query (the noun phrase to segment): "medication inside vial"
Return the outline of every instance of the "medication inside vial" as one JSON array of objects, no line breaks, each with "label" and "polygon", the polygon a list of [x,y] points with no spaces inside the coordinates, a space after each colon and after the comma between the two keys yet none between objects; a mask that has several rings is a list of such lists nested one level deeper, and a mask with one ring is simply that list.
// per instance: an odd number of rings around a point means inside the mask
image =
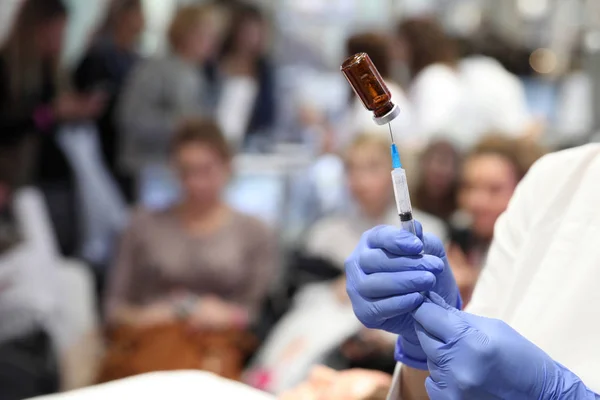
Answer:
[{"label": "medication inside vial", "polygon": [[344,61],[340,69],[350,84],[354,91],[361,100],[366,109],[373,112],[373,118],[377,124],[382,125],[390,122],[398,116],[400,111],[398,107],[392,101],[391,94],[380,74],[367,53],[358,53]]}]

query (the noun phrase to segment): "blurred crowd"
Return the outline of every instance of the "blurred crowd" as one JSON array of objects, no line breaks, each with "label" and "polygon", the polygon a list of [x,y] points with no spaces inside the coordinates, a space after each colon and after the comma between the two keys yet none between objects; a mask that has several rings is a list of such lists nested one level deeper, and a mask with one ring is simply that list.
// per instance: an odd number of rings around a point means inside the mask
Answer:
[{"label": "blurred crowd", "polygon": [[[297,96],[284,82],[270,43],[276,33],[269,15],[254,4],[235,0],[210,2],[178,8],[167,32],[168,52],[146,58],[137,49],[146,22],[142,0],[113,0],[104,21],[90,38],[83,59],[70,71],[59,62],[69,13],[62,0],[24,0],[0,49],[0,387],[0,399],[22,399],[159,370],[196,369],[210,371],[291,400],[330,393],[328,399],[384,399],[394,365],[394,336],[364,328],[355,317],[345,289],[344,263],[365,230],[380,224],[398,225],[391,180],[388,127],[378,127],[350,89],[339,113],[304,100],[289,114],[286,99]],[[384,78],[402,114],[391,124],[410,182],[415,217],[425,229],[446,240],[449,259],[466,305],[483,266],[496,222],[527,170],[548,150],[541,145],[547,125],[531,112],[523,82],[500,51],[500,40],[467,40],[449,36],[434,18],[404,18],[392,32],[360,32],[347,39],[346,54],[367,52]],[[344,381],[369,380],[369,391],[355,394]],[[274,193],[264,182],[280,185]]]}]

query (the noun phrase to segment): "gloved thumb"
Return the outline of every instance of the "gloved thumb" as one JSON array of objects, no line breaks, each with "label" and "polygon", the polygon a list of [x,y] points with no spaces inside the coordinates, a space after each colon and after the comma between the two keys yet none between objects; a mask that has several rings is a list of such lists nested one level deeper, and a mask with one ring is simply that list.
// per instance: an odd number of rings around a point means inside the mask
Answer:
[{"label": "gloved thumb", "polygon": [[446,257],[445,247],[441,240],[433,234],[429,233],[424,233],[422,240],[424,246],[424,250],[425,254],[427,254],[442,258]]},{"label": "gloved thumb", "polygon": [[430,298],[425,301],[418,309],[413,312],[413,316],[416,322],[430,335],[437,338],[444,343],[448,343],[461,334],[468,328],[468,325],[462,317],[461,312],[447,304],[440,296],[433,292],[430,292]]},{"label": "gloved thumb", "polygon": [[415,229],[416,235],[422,242],[423,240],[423,229],[422,225],[419,221],[415,220],[414,222],[415,224]]},{"label": "gloved thumb", "polygon": [[445,301],[443,297],[434,292],[430,292],[428,300],[437,305],[451,312],[460,312],[456,308],[450,305]]},{"label": "gloved thumb", "polygon": [[489,318],[484,317],[464,312],[462,312],[461,315],[462,319],[470,326],[476,329],[486,325],[488,321],[492,320]]},{"label": "gloved thumb", "polygon": [[445,249],[443,244],[441,240],[434,235],[429,233],[424,233],[423,228],[421,223],[415,220],[415,227],[416,235],[423,243],[424,247],[423,249],[424,253],[442,258],[446,256]]}]

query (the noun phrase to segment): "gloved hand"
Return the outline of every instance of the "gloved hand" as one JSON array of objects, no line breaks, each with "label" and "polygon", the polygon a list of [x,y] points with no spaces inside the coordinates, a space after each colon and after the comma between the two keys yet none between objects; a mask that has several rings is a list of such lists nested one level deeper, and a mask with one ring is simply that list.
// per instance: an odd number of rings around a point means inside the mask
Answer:
[{"label": "gloved hand", "polygon": [[388,226],[380,226],[367,231],[362,237],[358,246],[346,262],[347,290],[355,313],[360,321],[369,328],[385,330],[400,335],[396,356],[397,360],[412,367],[427,370],[427,362],[417,338],[411,313],[425,300],[421,292],[434,291],[450,303],[460,307],[460,295],[447,261],[443,245],[439,239],[432,235],[423,235],[421,225],[417,223],[417,237],[405,230]]},{"label": "gloved hand", "polygon": [[587,389],[578,377],[561,365],[552,360],[549,356],[502,321],[480,317],[459,311],[448,305],[436,293],[431,293],[430,300],[426,300],[413,314],[416,321],[416,327],[419,340],[427,356],[430,374],[426,381],[426,388],[431,400],[453,399],[470,399],[553,400],[557,399],[568,400],[600,399],[600,397]]}]

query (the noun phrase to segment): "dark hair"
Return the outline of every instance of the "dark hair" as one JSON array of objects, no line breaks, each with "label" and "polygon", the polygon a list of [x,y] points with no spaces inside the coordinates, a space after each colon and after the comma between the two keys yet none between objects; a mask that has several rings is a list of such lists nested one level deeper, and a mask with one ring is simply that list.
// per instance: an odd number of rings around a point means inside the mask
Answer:
[{"label": "dark hair", "polygon": [[4,157],[0,155],[0,186],[4,196],[9,196],[3,199],[2,204],[0,204],[0,254],[4,254],[8,250],[13,248],[23,241],[23,235],[13,208],[13,192],[17,189],[16,180],[16,174],[14,171],[16,167],[12,157]]},{"label": "dark hair", "polygon": [[226,56],[233,52],[240,32],[245,23],[249,21],[265,22],[265,18],[260,8],[250,4],[242,2],[238,2],[233,5],[230,19],[227,25],[228,25],[227,31],[224,38],[220,53],[222,57]]},{"label": "dark hair", "polygon": [[[454,158],[455,164],[456,175],[454,179],[450,184],[448,192],[441,199],[432,199],[427,192],[426,183],[422,176],[414,190],[414,206],[419,209],[445,220],[450,217],[452,213],[456,210],[457,206],[458,176],[461,159],[461,155],[451,142],[444,140],[436,140],[425,149],[420,158],[420,165],[426,162],[437,153],[443,153],[448,154]],[[422,172],[425,169],[421,168]]]},{"label": "dark hair", "polygon": [[346,41],[346,52],[347,58],[358,53],[367,53],[381,74],[385,78],[389,78],[391,71],[391,60],[389,42],[385,36],[375,33],[365,33],[352,36]]},{"label": "dark hair", "polygon": [[414,19],[408,19],[400,23],[397,30],[398,36],[404,39],[409,48],[409,66],[411,74],[413,77],[426,67],[432,64],[441,63],[451,66],[455,65],[458,59],[458,51],[454,40],[447,35],[440,24],[433,19],[419,18]]},{"label": "dark hair", "polygon": [[[35,46],[35,42],[32,38],[32,31],[57,18],[63,18],[67,16],[67,9],[61,0],[26,0],[19,11],[6,41],[0,53],[0,57],[4,60],[7,70],[7,74],[10,78],[9,89],[9,98],[13,101],[9,102],[15,110],[23,106],[23,99],[40,90],[42,83],[42,61],[39,50]],[[54,60],[53,75],[57,75],[58,67],[58,60]]]},{"label": "dark hair", "polygon": [[530,64],[530,58],[531,50],[524,46],[506,37],[493,29],[486,28],[479,31],[476,35],[472,35],[468,37],[458,37],[454,39],[461,58],[476,55],[482,55],[496,59],[505,69],[514,74],[520,76],[529,76],[533,74],[533,70]]},{"label": "dark hair", "polygon": [[34,42],[31,39],[31,30],[36,28],[54,19],[67,16],[68,11],[62,0],[26,0],[20,7],[18,12],[3,48],[3,52],[17,46],[28,48],[25,44]]},{"label": "dark hair", "polygon": [[171,144],[171,153],[173,154],[182,148],[190,144],[202,144],[210,147],[217,152],[224,161],[229,162],[232,157],[232,151],[218,124],[214,121],[210,119],[205,119],[200,118],[196,119],[190,119],[183,122],[176,131]]},{"label": "dark hair", "polygon": [[123,15],[128,12],[137,9],[143,9],[143,5],[142,0],[112,0],[112,1],[105,19],[98,32],[102,35],[108,35],[115,25],[117,20]]},{"label": "dark hair", "polygon": [[61,0],[25,0],[19,12],[16,22],[21,22],[23,18],[31,18],[26,21],[36,23],[34,22],[42,23],[57,17],[66,16],[68,11],[63,1]]},{"label": "dark hair", "polygon": [[538,144],[525,140],[514,139],[499,135],[488,135],[481,140],[467,155],[466,159],[473,158],[478,156],[491,154],[499,156],[505,159],[513,166],[517,182],[521,180],[536,161],[545,154],[545,149]]}]

